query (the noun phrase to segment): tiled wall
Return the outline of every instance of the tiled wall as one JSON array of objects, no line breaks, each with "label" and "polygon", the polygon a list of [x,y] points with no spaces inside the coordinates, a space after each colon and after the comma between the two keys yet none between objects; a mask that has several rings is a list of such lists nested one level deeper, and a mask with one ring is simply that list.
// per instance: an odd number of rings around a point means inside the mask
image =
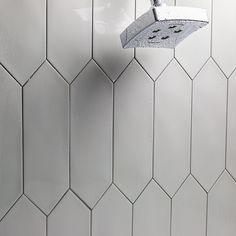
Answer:
[{"label": "tiled wall", "polygon": [[0,0],[0,210],[0,236],[173,236],[236,236],[236,70],[236,26],[236,0],[167,0],[168,5],[181,5],[206,8],[210,19],[210,24],[188,38],[174,50],[152,49],[122,50],[118,34],[131,22],[151,6],[148,0]]}]

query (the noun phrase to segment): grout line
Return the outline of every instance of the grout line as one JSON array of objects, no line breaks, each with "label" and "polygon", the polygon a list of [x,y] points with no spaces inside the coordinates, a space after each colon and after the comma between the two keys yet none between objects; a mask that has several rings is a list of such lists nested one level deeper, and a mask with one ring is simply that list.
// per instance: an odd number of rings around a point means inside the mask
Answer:
[{"label": "grout line", "polygon": [[71,113],[71,85],[69,85],[68,104],[68,174],[69,188],[71,188],[71,116],[72,118]]},{"label": "grout line", "polygon": [[228,170],[224,169],[217,178],[214,182],[210,189],[207,191],[209,193],[214,187],[220,178],[221,178],[225,171],[226,171]]},{"label": "grout line", "polygon": [[25,151],[24,134],[24,87],[22,87],[21,90],[21,113],[22,111],[21,118],[21,140],[22,138],[21,143],[21,158],[22,164],[21,166],[22,170],[21,168],[22,174],[22,190],[24,195],[25,189]]},{"label": "grout line", "polygon": [[193,100],[194,96],[193,98],[194,93],[193,95],[194,87],[194,80],[192,80],[191,83],[191,109],[190,113],[191,111],[190,118],[190,173],[192,173],[192,144],[193,142],[192,143],[193,139],[193,102],[194,102]]},{"label": "grout line", "polygon": [[162,186],[161,186],[159,182],[156,182],[158,181],[153,178],[152,180],[156,183],[161,190],[166,194],[169,199],[173,199],[172,198]]},{"label": "grout line", "polygon": [[69,189],[81,202],[90,210],[92,210],[92,208],[79,196],[73,189],[69,188]]},{"label": "grout line", "polygon": [[132,207],[131,211],[132,209],[131,215],[132,219],[131,220],[131,236],[135,235],[134,234],[134,203],[133,202]]},{"label": "grout line", "polygon": [[[136,20],[137,16],[137,0],[134,0],[134,22]],[[133,51],[134,58],[136,58],[136,48],[134,48]]]},{"label": "grout line", "polygon": [[92,225],[93,227],[93,217],[92,216],[93,212],[91,208],[90,213],[90,236],[92,236],[93,232],[92,227],[93,229]]},{"label": "grout line", "polygon": [[229,78],[228,77],[219,65],[217,61],[212,57],[211,58],[214,62],[218,68],[222,73],[225,77],[225,78]]},{"label": "grout line", "polygon": [[229,174],[233,181],[236,182],[236,178],[230,173],[231,172],[226,169],[225,171]]},{"label": "grout line", "polygon": [[147,188],[152,181],[152,177],[144,187],[142,191],[139,193],[138,197],[134,200],[133,204],[135,204],[139,198],[140,198],[143,193]]},{"label": "grout line", "polygon": [[48,216],[47,215],[39,206],[37,206],[36,202],[35,204],[33,200],[32,200],[24,193],[23,195],[27,198],[30,203],[31,201],[31,205],[32,203],[44,216]]},{"label": "grout line", "polygon": [[48,216],[46,216],[46,236],[48,236]]},{"label": "grout line", "polygon": [[91,11],[92,16],[91,19],[92,17],[91,22],[92,20],[91,25],[91,59],[93,59],[94,55],[94,8],[95,8],[94,4],[94,0],[91,0],[91,2],[92,6]]},{"label": "grout line", "polygon": [[187,71],[182,65],[176,57],[174,57],[175,60],[182,69],[186,74],[189,78],[191,81],[192,79],[192,78],[188,72]]},{"label": "grout line", "polygon": [[203,186],[193,174],[191,174],[192,177],[198,184],[207,195],[208,192],[207,191]]},{"label": "grout line", "polygon": [[207,192],[206,206],[206,226],[205,224],[206,230],[205,228],[206,232],[205,230],[205,236],[209,235],[208,234],[208,208],[209,204],[208,206],[209,200],[209,195]]},{"label": "grout line", "polygon": [[46,53],[46,60],[48,57],[48,31],[49,33],[48,28],[48,8],[49,10],[48,4],[48,0],[44,0],[46,1],[46,18],[45,16],[46,20],[45,18],[46,28],[46,34],[45,32],[46,39],[45,37],[46,46],[45,51],[46,49],[45,55]]},{"label": "grout line", "polygon": [[115,166],[114,168],[115,164],[115,86],[116,85],[112,84],[112,152],[111,156],[112,160],[112,182],[114,182],[115,170]]},{"label": "grout line", "polygon": [[227,85],[226,100],[226,125],[225,136],[226,134],[225,139],[225,169],[227,166],[227,162],[228,146],[228,123],[229,107],[229,79],[227,79]]},{"label": "grout line", "polygon": [[152,143],[152,178],[154,178],[155,168],[155,127],[156,123],[155,120],[156,114],[155,116],[156,108],[156,84],[154,81],[153,88],[153,111],[152,120],[153,118],[152,125],[153,125],[152,130],[153,128],[152,137],[153,135],[152,140],[153,138]]},{"label": "grout line", "polygon": [[113,183],[113,184],[122,195],[131,203],[129,204],[133,204],[131,200],[125,195],[127,194],[123,194],[125,193],[118,187],[119,186],[115,184],[117,183]]},{"label": "grout line", "polygon": [[173,214],[173,200],[171,197],[170,202],[170,227],[169,225],[170,229],[170,236],[172,235],[172,228]]},{"label": "grout line", "polygon": [[192,80],[194,80],[201,72],[206,65],[209,61],[211,58],[210,56],[204,63],[196,74],[193,78]]},{"label": "grout line", "polygon": [[213,39],[213,12],[214,14],[213,8],[214,10],[213,3],[214,5],[213,0],[211,0],[211,21],[210,25],[211,29],[210,28],[211,32],[211,36],[209,37],[211,37],[210,42],[210,55],[213,56],[212,53],[213,55],[213,45],[212,47]]},{"label": "grout line", "polygon": [[185,178],[176,191],[173,195],[172,198],[172,200],[179,191],[185,183],[191,174],[189,173]]}]

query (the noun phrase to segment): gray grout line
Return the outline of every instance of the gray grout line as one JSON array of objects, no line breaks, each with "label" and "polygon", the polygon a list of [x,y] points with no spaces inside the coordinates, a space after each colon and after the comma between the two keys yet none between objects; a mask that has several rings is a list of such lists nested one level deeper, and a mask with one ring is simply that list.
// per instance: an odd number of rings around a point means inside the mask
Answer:
[{"label": "gray grout line", "polygon": [[206,201],[206,226],[205,224],[206,230],[205,228],[206,232],[205,230],[205,236],[209,235],[208,234],[208,211],[209,207],[208,209],[209,198],[209,194],[207,192],[206,194],[206,198],[207,196]]},{"label": "gray grout line", "polygon": [[209,57],[200,68],[199,70],[193,78],[192,80],[195,80],[205,67],[211,58],[212,57]]},{"label": "gray grout line", "polygon": [[211,192],[211,191],[219,180],[221,178],[225,171],[227,171],[225,168],[216,179],[209,190],[207,191],[208,193]]},{"label": "gray grout line", "polygon": [[128,200],[130,204],[134,204],[133,203],[126,195],[120,188],[116,183],[113,183],[113,184],[122,195]]},{"label": "gray grout line", "polygon": [[173,214],[173,200],[171,197],[170,202],[170,227],[169,225],[170,229],[170,236],[172,235],[172,228]]},{"label": "gray grout line", "polygon": [[156,107],[156,84],[154,81],[153,88],[153,111],[152,120],[153,118],[152,125],[152,130],[153,128],[152,137],[153,135],[152,140],[153,138],[152,143],[152,178],[154,178],[155,170],[155,128],[156,124],[155,120],[156,116],[155,113],[156,109],[155,105]]},{"label": "gray grout line", "polygon": [[93,210],[91,208],[90,213],[90,236],[94,235],[93,234],[93,216],[92,218],[93,214]]},{"label": "gray grout line", "polygon": [[157,184],[160,189],[164,192],[169,199],[173,198],[169,195],[171,194],[169,194],[167,192],[160,184],[155,178],[151,179]]},{"label": "gray grout line", "polygon": [[131,212],[132,210],[131,215],[132,219],[131,220],[131,236],[135,235],[134,234],[134,202],[131,207]]},{"label": "gray grout line", "polygon": [[24,87],[21,87],[21,114],[22,112],[21,117],[21,140],[22,138],[21,143],[21,158],[22,164],[21,162],[22,179],[22,190],[24,195],[25,189],[25,151],[24,134]]},{"label": "gray grout line", "polygon": [[32,204],[45,216],[47,216],[47,214],[38,206],[37,205],[33,200],[31,200],[24,192],[23,196],[25,196],[28,200],[28,201],[32,203],[30,204]]},{"label": "gray grout line", "polygon": [[45,16],[46,29],[44,30],[46,30],[45,34],[46,38],[45,39],[46,45],[45,49],[46,51],[45,53],[46,57],[47,60],[48,56],[48,8],[49,10],[48,4],[48,0],[45,0],[46,2],[45,1],[46,5],[46,10],[45,8],[46,12],[46,16],[45,14],[46,18]]},{"label": "gray grout line", "polygon": [[[134,22],[136,20],[137,16],[137,0],[134,0]],[[133,57],[136,58],[136,50],[138,49],[134,48],[133,51]]]},{"label": "gray grout line", "polygon": [[112,87],[112,152],[111,156],[112,160],[112,171],[111,169],[112,173],[111,173],[112,175],[112,182],[114,182],[115,172],[115,166],[114,168],[115,164],[115,86],[113,82]]},{"label": "gray grout line", "polygon": [[189,177],[190,176],[191,176],[190,172],[185,178],[176,191],[173,195],[172,198],[173,199],[182,187],[185,183]]},{"label": "gray grout line", "polygon": [[193,174],[191,174],[192,177],[202,189],[207,195],[208,192],[207,191],[203,186]]},{"label": "gray grout line", "polygon": [[210,21],[211,19],[210,28],[211,32],[210,41],[210,55],[213,56],[213,49],[212,45],[213,39],[213,12],[214,14],[213,8],[213,6],[214,8],[213,3],[214,5],[213,0],[211,0],[211,17]]},{"label": "gray grout line", "polygon": [[190,173],[192,173],[192,148],[193,132],[193,108],[194,100],[193,102],[194,97],[194,93],[193,95],[194,89],[194,82],[192,79],[191,84],[191,106],[190,110],[191,108],[190,123],[190,161],[189,159],[190,163]]},{"label": "gray grout line", "polygon": [[133,203],[134,205],[142,195],[143,193],[147,188],[152,181],[152,177],[144,187],[137,197],[136,198]]},{"label": "gray grout line", "polygon": [[228,78],[224,71],[222,69],[219,65],[217,61],[212,57],[211,58],[214,62],[215,64],[222,73],[226,79],[227,78]]},{"label": "gray grout line", "polygon": [[79,196],[73,189],[69,188],[69,189],[81,202],[90,210],[92,210],[92,208]]},{"label": "gray grout line", "polygon": [[192,78],[185,68],[183,66],[175,56],[174,58],[178,65],[179,65],[189,78],[191,81],[192,79]]},{"label": "gray grout line", "polygon": [[227,162],[228,146],[228,122],[229,106],[229,79],[227,79],[227,85],[226,100],[226,115],[225,119],[226,117],[225,136],[225,169],[227,166]]},{"label": "gray grout line", "polygon": [[48,236],[48,216],[46,216],[46,236]]},{"label": "gray grout line", "polygon": [[95,8],[94,4],[94,0],[91,0],[91,2],[92,6],[91,11],[92,16],[91,19],[92,17],[91,22],[92,20],[91,25],[91,59],[93,59],[94,55],[94,8]]},{"label": "gray grout line", "polygon": [[229,170],[225,169],[226,172],[231,176],[232,180],[236,183],[236,178],[231,174]]},{"label": "gray grout line", "polygon": [[68,174],[69,188],[71,188],[71,116],[72,118],[71,113],[71,85],[69,85],[68,103]]}]

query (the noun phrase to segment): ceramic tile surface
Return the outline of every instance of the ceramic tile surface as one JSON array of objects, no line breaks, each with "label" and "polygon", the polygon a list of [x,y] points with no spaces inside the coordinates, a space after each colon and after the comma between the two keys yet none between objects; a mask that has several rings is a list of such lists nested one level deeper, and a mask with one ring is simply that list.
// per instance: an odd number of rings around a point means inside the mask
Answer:
[{"label": "ceramic tile surface", "polygon": [[153,83],[149,77],[145,73],[135,61],[133,61],[127,70],[115,84],[114,117],[115,126],[114,133],[114,148],[115,182],[129,198],[132,201],[134,201],[151,178],[152,164],[152,141],[153,135],[152,131],[153,101]]},{"label": "ceramic tile surface", "polygon": [[48,213],[57,202],[68,187],[68,88],[66,84],[52,68],[49,64],[45,63],[24,88],[24,144],[25,166],[25,190],[27,194],[44,212]]},{"label": "ceramic tile surface", "polygon": [[191,116],[191,81],[189,78],[176,61],[173,61],[161,76],[156,82],[155,87],[155,140],[154,138],[155,146],[155,178],[164,188],[171,195],[173,195],[189,173],[190,161],[190,132],[191,122],[190,124]]},{"label": "ceramic tile surface", "polygon": [[16,78],[22,84],[26,82],[40,64],[42,63],[45,58],[45,47],[46,49],[45,40],[46,36],[45,35],[46,26],[45,22],[46,8],[45,0],[23,0],[19,1],[9,0],[0,0],[0,35],[0,60]]},{"label": "ceramic tile surface", "polygon": [[92,39],[91,35],[92,27],[92,1],[84,0],[48,0],[48,58],[54,65],[64,76],[68,82],[72,81],[86,64],[91,56],[91,49]]},{"label": "ceramic tile surface", "polygon": [[112,112],[113,108],[112,99],[112,83],[97,66],[94,62],[91,62],[73,84],[71,91],[71,121],[71,161],[72,183],[72,187],[88,205],[92,207],[111,183],[112,171]]},{"label": "ceramic tile surface", "polygon": [[21,151],[21,111],[22,106],[21,99],[21,89],[19,85],[14,80],[1,66],[0,69],[0,112],[0,220],[4,214],[11,206],[20,194],[22,189],[22,173],[21,166],[22,168]]},{"label": "ceramic tile surface", "polygon": [[226,111],[227,89],[227,81],[219,69],[211,59],[204,68],[194,80],[193,89],[193,114],[192,159],[192,171],[194,175],[207,191],[210,189],[217,178],[223,170],[225,166],[225,147],[226,125]]}]

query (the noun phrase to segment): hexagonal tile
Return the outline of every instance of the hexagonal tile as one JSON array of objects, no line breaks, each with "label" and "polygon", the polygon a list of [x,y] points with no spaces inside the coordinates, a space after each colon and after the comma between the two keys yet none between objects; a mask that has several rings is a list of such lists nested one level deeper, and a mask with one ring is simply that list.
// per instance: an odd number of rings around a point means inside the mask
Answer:
[{"label": "hexagonal tile", "polygon": [[226,110],[227,88],[227,81],[219,69],[211,59],[194,80],[193,91],[193,120],[192,143],[192,172],[206,190],[209,190],[214,182],[223,170],[225,163],[225,146],[226,124]]},{"label": "hexagonal tile", "polygon": [[[136,51],[136,57],[137,59],[143,66],[154,80],[157,78],[174,56],[174,50],[170,49],[156,48],[137,48]],[[137,18],[149,10],[151,5],[149,0],[137,0],[136,3],[136,8]],[[174,0],[166,0],[165,3],[169,5],[174,5]]]},{"label": "hexagonal tile", "polygon": [[114,116],[114,163],[114,175],[116,184],[118,185],[131,201],[134,201],[151,178],[152,164],[153,116],[153,82],[135,61],[133,61],[122,76],[115,84]]},{"label": "hexagonal tile", "polygon": [[155,235],[170,236],[170,199],[157,184],[152,180],[145,190],[137,201],[135,202],[134,207],[134,236],[144,236],[142,235],[150,236]]},{"label": "hexagonal tile", "polygon": [[94,209],[92,214],[92,228],[93,236],[121,236],[119,235],[126,236],[130,236],[132,231],[132,210],[131,205],[125,197],[112,185],[98,204]]},{"label": "hexagonal tile", "polygon": [[95,60],[99,63],[109,76],[114,81],[122,71],[128,64],[131,60],[133,56],[133,49],[124,50],[121,45],[120,36],[121,32],[134,20],[134,0],[127,1],[127,0],[112,1],[108,0],[95,0],[94,3],[94,56]]},{"label": "hexagonal tile", "polygon": [[190,161],[190,138],[191,116],[191,80],[174,59],[168,67],[156,82],[155,87],[156,94],[155,99],[155,153],[154,151],[155,157],[155,177],[158,181],[170,195],[173,195],[189,173]]},{"label": "hexagonal tile", "polygon": [[13,78],[0,66],[0,81],[1,79],[0,88],[0,151],[0,193],[0,219],[4,214],[10,207],[20,194],[22,185],[22,173],[21,166],[22,168],[21,153],[21,121],[22,110],[21,95],[21,88]]},{"label": "hexagonal tile", "polygon": [[236,20],[235,7],[236,9],[236,2],[233,0],[228,0],[226,4],[222,5],[222,0],[215,0],[213,3],[213,21],[212,19],[213,24],[212,47],[212,55],[226,75],[229,76],[233,71],[236,66],[236,43],[235,45],[236,37],[236,27],[234,27],[234,23]]},{"label": "hexagonal tile", "polygon": [[210,57],[211,49],[211,4],[212,0],[199,0],[195,1],[183,0],[177,0],[175,5],[182,6],[193,7],[207,9],[208,18],[210,23],[205,27],[199,30],[191,35],[177,46],[175,51],[175,55],[178,60],[192,78],[196,75],[207,60]]},{"label": "hexagonal tile", "polygon": [[110,184],[112,175],[112,133],[113,99],[112,83],[97,66],[94,62],[90,62],[90,63],[74,82],[71,89],[71,110],[72,114],[71,119],[71,160],[72,182],[72,187],[87,204],[92,207],[101,196]]},{"label": "hexagonal tile", "polygon": [[25,189],[26,193],[44,212],[48,213],[53,207],[68,187],[68,86],[52,68],[48,63],[44,63],[34,76],[26,85],[24,88],[24,127],[25,181]]},{"label": "hexagonal tile", "polygon": [[174,197],[172,204],[172,234],[170,235],[177,236],[187,236],[191,235],[196,236],[205,236],[206,226],[206,210],[207,196],[203,189],[199,185],[194,179],[190,176],[183,185]]},{"label": "hexagonal tile", "polygon": [[209,194],[208,213],[208,236],[234,236],[236,231],[236,223],[235,225],[236,217],[236,201],[235,203],[236,195],[236,184],[234,180],[230,177],[228,173],[225,172],[221,177]]},{"label": "hexagonal tile", "polygon": [[17,203],[0,223],[0,235],[3,236],[11,236],[15,235],[22,236],[46,236],[46,217],[29,201],[26,197],[22,196],[20,200]]},{"label": "hexagonal tile", "polygon": [[46,29],[45,16],[46,15],[45,0],[23,0],[19,2],[12,0],[1,0],[0,17],[0,27],[1,31],[0,46],[0,60],[17,79],[22,84],[26,82],[36,69],[43,61],[45,58],[45,33]]},{"label": "hexagonal tile", "polygon": [[80,235],[81,236],[89,236],[90,234],[90,212],[88,208],[70,191],[69,191],[48,217],[48,236],[66,236],[64,235],[76,236]]},{"label": "hexagonal tile", "polygon": [[48,58],[61,73],[70,82],[74,79],[79,72],[85,65],[91,57],[92,32],[92,1],[82,0],[48,0]]}]

